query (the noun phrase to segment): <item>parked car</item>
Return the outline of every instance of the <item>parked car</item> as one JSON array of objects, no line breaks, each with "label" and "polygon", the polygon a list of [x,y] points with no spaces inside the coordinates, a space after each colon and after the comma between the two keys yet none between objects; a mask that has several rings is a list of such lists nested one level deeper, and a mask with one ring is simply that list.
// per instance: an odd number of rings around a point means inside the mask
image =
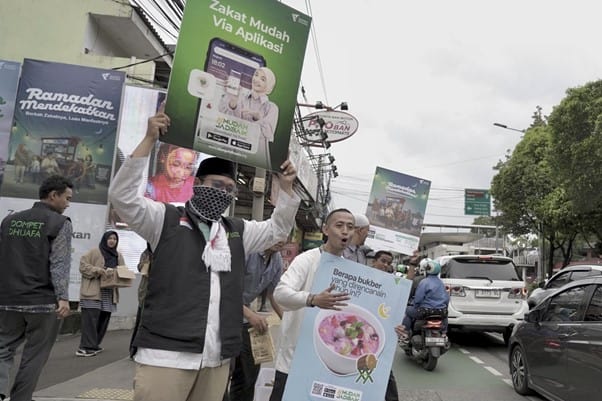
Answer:
[{"label": "parked car", "polygon": [[590,400],[601,399],[598,387],[602,371],[602,276],[571,282],[553,292],[526,315],[524,321],[515,326],[510,340],[509,351],[509,369],[515,391],[523,396],[536,391],[548,399],[557,401]]},{"label": "parked car", "polygon": [[602,275],[602,265],[574,265],[564,268],[550,277],[547,281],[540,283],[540,287],[533,290],[527,300],[530,309],[534,307],[556,289],[561,287],[570,282],[594,276]]},{"label": "parked car", "polygon": [[450,328],[477,331],[489,331],[501,333],[506,344],[510,336],[513,326],[522,320],[524,315],[528,310],[526,299],[527,290],[524,281],[519,277],[516,267],[511,259],[503,256],[483,255],[454,255],[441,259],[442,267],[441,278],[450,292],[450,301],[448,309],[448,323]]}]

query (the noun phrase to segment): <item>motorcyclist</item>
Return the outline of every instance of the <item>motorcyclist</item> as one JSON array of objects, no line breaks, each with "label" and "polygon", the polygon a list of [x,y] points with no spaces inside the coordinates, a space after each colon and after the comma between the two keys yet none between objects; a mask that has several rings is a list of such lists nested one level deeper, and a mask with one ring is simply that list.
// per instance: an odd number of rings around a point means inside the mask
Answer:
[{"label": "motorcyclist", "polygon": [[438,276],[441,270],[440,264],[432,259],[427,258],[420,261],[420,270],[424,270],[426,276],[418,285],[414,297],[413,305],[408,305],[405,316],[402,323],[406,333],[410,333],[414,323],[417,319],[422,317],[430,311],[441,311],[443,318],[442,330],[444,334],[447,332],[447,309],[449,301],[449,295],[445,288],[444,284]]}]

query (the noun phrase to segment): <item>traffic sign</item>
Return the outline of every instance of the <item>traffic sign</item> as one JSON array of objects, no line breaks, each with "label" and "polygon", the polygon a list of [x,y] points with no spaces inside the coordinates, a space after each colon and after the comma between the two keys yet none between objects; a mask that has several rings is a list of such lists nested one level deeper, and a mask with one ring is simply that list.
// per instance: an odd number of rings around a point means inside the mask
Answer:
[{"label": "traffic sign", "polygon": [[491,199],[489,190],[483,189],[465,189],[465,215],[480,215],[491,216]]}]

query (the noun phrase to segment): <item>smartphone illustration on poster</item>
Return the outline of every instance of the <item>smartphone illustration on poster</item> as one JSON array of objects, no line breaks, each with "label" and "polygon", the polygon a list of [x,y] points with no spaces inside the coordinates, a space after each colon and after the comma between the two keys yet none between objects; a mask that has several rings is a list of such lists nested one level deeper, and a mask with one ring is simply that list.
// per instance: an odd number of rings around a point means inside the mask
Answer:
[{"label": "smartphone illustration on poster", "polygon": [[[229,111],[227,102],[235,102],[239,97],[247,96],[251,93],[253,75],[258,68],[267,66],[263,56],[225,41],[219,38],[213,38],[209,44],[204,71],[192,70],[190,77],[191,82],[199,80],[206,85],[205,89],[197,90],[198,103],[197,122],[195,129],[195,147],[202,151],[204,147],[209,147],[214,151],[219,151],[239,157],[251,164],[269,164],[269,151],[266,144],[262,143],[259,124],[250,119],[246,119]],[[189,92],[192,93],[189,81]]]}]

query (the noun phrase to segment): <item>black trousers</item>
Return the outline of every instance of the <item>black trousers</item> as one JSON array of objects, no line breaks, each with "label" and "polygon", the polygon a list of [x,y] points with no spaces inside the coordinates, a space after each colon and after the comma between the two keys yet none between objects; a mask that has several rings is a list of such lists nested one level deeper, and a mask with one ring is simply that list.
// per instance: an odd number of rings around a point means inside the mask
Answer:
[{"label": "black trousers", "polygon": [[81,332],[80,349],[95,351],[100,349],[100,345],[106,333],[112,312],[106,312],[99,309],[82,308],[81,315]]},{"label": "black trousers", "polygon": [[[279,371],[275,371],[275,377],[274,384],[271,395],[269,401],[281,401],[283,396],[288,376],[289,375]],[[398,391],[395,378],[393,374],[391,370],[385,394],[385,401],[399,401]]]},{"label": "black trousers", "polygon": [[[244,323],[242,329],[242,345],[240,354],[233,360],[233,371],[232,369],[229,391],[229,401],[253,401],[254,395],[255,384],[259,374],[261,366],[256,364],[253,357],[249,332],[250,324]],[[224,400],[228,399],[226,396]]]},{"label": "black trousers", "polygon": [[275,373],[274,385],[272,391],[269,401],[281,401],[283,396],[288,376],[289,375],[280,371],[276,370]]}]

